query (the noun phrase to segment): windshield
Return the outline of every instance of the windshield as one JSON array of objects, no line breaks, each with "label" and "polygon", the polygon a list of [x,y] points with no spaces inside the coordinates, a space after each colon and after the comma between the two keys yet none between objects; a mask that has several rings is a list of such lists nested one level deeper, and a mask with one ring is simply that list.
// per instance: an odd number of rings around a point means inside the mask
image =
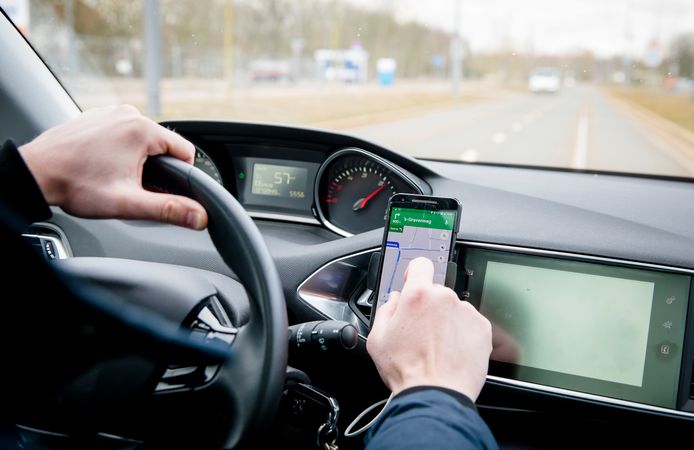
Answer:
[{"label": "windshield", "polygon": [[694,176],[694,2],[688,0],[267,0],[0,0],[1,4],[83,109],[114,103],[131,103],[156,120],[200,118],[267,122],[327,128],[353,134],[416,157],[474,163],[495,163],[689,177]]}]

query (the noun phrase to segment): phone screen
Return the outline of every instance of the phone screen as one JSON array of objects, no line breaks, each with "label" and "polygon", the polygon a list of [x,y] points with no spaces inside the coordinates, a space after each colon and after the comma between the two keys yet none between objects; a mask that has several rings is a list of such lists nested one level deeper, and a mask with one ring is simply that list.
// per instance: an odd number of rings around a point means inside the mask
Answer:
[{"label": "phone screen", "polygon": [[401,291],[404,284],[404,274],[410,261],[418,257],[426,257],[434,263],[434,283],[441,284],[445,283],[447,267],[451,250],[452,235],[455,231],[457,210],[443,210],[419,209],[393,206],[390,210],[379,284],[376,302],[377,307],[387,302],[390,293],[394,291]]}]

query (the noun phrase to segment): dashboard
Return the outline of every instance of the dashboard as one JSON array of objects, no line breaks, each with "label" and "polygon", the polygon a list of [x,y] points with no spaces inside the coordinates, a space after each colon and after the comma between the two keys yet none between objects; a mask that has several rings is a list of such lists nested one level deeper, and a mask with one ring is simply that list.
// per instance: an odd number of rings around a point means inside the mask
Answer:
[{"label": "dashboard", "polygon": [[[563,171],[417,160],[357,138],[318,130],[255,124],[183,121],[166,123],[197,145],[196,165],[217,180],[239,200],[255,220],[268,245],[282,280],[291,323],[330,318],[353,322],[363,339],[358,349],[350,353],[303,361],[289,361],[307,372],[315,384],[340,399],[345,417],[352,417],[385,394],[365,348],[372,297],[368,282],[369,264],[382,239],[385,206],[392,192],[410,192],[457,197],[462,203],[460,230],[454,248],[459,269],[455,289],[460,297],[472,303],[494,323],[494,349],[487,383],[477,405],[499,439],[510,426],[530,428],[549,423],[568,434],[587,422],[616,434],[616,423],[627,428],[640,421],[650,424],[657,420],[667,428],[694,424],[693,364],[694,358],[694,318],[691,282],[694,266],[694,187],[691,182]],[[50,226],[60,230],[73,256],[108,256],[172,263],[233,275],[219,257],[206,233],[142,222],[81,220],[55,210]],[[529,413],[551,415],[538,423]]]},{"label": "dashboard", "polygon": [[389,198],[396,193],[429,193],[430,189],[423,180],[391,162],[361,148],[353,147],[342,148],[327,155],[314,150],[274,144],[256,145],[224,144],[211,156],[200,148],[196,149],[195,165],[232,192],[253,217],[281,219],[301,223],[318,223],[340,235],[347,236],[378,228],[383,225],[383,215]]}]

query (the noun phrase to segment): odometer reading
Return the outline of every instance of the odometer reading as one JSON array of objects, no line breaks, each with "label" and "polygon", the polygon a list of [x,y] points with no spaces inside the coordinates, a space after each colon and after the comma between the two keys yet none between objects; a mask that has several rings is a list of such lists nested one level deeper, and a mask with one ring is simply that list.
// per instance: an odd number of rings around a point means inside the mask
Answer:
[{"label": "odometer reading", "polygon": [[255,163],[253,166],[253,171],[251,193],[257,195],[276,197],[280,197],[290,199],[302,199],[306,198],[306,187],[308,175],[308,171],[304,168],[280,165]]}]

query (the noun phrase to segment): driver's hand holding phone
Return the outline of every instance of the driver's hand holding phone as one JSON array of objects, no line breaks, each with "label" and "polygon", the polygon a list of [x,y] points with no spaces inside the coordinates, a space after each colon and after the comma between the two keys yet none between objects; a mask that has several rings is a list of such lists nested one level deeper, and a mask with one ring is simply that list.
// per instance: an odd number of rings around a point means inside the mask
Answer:
[{"label": "driver's hand holding phone", "polygon": [[[379,294],[374,302],[374,319],[367,344],[367,348],[384,382],[394,394],[410,387],[424,385],[445,387],[462,393],[475,401],[485,381],[492,346],[490,322],[467,302],[461,301],[453,290],[442,285],[456,232],[460,207],[455,199],[396,194],[390,201],[377,293],[390,289],[385,303]],[[397,291],[398,271],[402,271],[402,289]],[[439,251],[446,254],[445,261],[441,261]],[[414,260],[407,257],[409,253],[415,255]]]}]

